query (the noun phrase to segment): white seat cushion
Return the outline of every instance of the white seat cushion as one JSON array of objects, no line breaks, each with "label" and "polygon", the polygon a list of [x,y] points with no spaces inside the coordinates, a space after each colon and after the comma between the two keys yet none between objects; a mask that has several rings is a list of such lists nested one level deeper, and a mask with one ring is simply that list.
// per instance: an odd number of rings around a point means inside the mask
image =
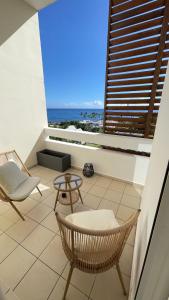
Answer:
[{"label": "white seat cushion", "polygon": [[8,195],[11,200],[20,201],[26,199],[34,189],[39,183],[40,182],[40,178],[39,177],[35,177],[29,176],[13,193],[9,193]]},{"label": "white seat cushion", "polygon": [[0,167],[0,184],[5,191],[7,193],[11,193],[15,192],[16,189],[29,177],[28,174],[27,174],[19,169],[16,163],[12,161],[8,161],[8,162],[1,166]]},{"label": "white seat cushion", "polygon": [[119,226],[119,225],[112,210],[100,209],[102,210],[96,210],[80,212],[74,213],[67,216],[66,217],[65,219],[71,223],[79,227],[84,228],[91,230],[107,230],[115,228]]}]

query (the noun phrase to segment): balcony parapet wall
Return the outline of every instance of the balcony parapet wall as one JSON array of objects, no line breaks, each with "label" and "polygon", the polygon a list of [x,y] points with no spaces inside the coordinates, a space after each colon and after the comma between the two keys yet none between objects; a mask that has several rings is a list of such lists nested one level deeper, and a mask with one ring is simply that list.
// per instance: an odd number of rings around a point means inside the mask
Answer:
[{"label": "balcony parapet wall", "polygon": [[95,144],[102,145],[110,147],[116,147],[125,149],[129,149],[139,151],[151,152],[152,144],[152,140],[139,138],[110,135],[100,133],[84,132],[71,131],[64,129],[52,128],[48,127],[44,129],[45,145],[48,149],[60,151],[65,152],[71,154],[72,160],[72,166],[79,168],[83,168],[83,164],[86,162],[92,162],[97,173],[114,178],[125,181],[139,184],[144,185],[147,173],[149,162],[149,158],[147,157],[113,151],[81,144],[70,143],[56,140],[53,140],[48,137],[52,136],[53,137],[71,140],[89,144]]}]

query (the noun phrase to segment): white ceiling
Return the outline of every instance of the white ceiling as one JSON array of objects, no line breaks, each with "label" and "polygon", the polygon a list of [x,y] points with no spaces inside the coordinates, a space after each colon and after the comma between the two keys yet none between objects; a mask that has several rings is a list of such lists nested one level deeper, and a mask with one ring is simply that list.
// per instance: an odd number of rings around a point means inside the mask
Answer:
[{"label": "white ceiling", "polygon": [[39,10],[49,5],[50,4],[55,2],[57,0],[23,0],[25,1],[30,5],[37,10]]}]

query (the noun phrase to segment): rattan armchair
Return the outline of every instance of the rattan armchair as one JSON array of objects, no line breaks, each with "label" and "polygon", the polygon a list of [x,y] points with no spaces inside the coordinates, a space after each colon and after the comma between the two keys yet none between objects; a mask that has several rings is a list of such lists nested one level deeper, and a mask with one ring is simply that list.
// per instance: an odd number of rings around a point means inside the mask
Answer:
[{"label": "rattan armchair", "polygon": [[101,273],[108,270],[114,266],[116,267],[118,274],[122,287],[124,295],[128,294],[127,293],[124,284],[122,276],[119,265],[119,261],[123,251],[126,242],[133,227],[137,222],[140,211],[139,209],[137,212],[128,219],[126,223],[113,229],[107,230],[90,230],[85,228],[81,228],[78,226],[73,224],[68,221],[62,216],[56,212],[56,216],[60,231],[63,249],[70,263],[70,268],[64,293],[63,300],[65,300],[74,267],[84,272],[91,273]]},{"label": "rattan armchair", "polygon": [[[37,189],[41,196],[42,196],[42,194],[38,187],[38,183],[40,182],[40,178],[31,176],[31,175],[19,156],[15,150],[11,150],[13,151],[3,152],[5,153],[0,153],[0,168],[4,166],[8,163],[9,165],[9,161],[13,165],[11,169],[13,169],[13,173],[11,176],[9,166],[8,168],[8,172],[12,180],[12,177],[15,182],[14,182],[17,187],[17,189],[15,189],[13,194],[8,192],[8,188],[7,190],[4,185],[0,182],[0,200],[7,202],[8,202],[20,217],[23,221],[24,220],[23,216],[14,204],[13,202],[16,201],[16,202],[25,200],[31,193],[34,189],[35,188]],[[18,175],[20,171],[22,177],[24,178],[22,184],[21,184],[17,186],[17,178],[15,178],[15,168]],[[6,178],[8,177],[6,173]]]}]

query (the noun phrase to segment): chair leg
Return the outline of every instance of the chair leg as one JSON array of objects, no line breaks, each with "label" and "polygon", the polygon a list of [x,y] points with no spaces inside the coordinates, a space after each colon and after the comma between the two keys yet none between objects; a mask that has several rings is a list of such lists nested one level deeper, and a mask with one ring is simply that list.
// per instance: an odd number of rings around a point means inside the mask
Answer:
[{"label": "chair leg", "polygon": [[122,286],[123,292],[126,297],[127,294],[127,290],[126,292],[125,286],[123,280],[123,279],[120,268],[119,264],[116,264],[116,267],[120,281]]},{"label": "chair leg", "polygon": [[83,201],[80,190],[78,189],[79,196],[82,204],[84,204]]},{"label": "chair leg", "polygon": [[59,190],[58,189],[55,202],[54,207],[54,212],[56,210],[56,206],[58,201],[59,194]]},{"label": "chair leg", "polygon": [[20,212],[13,203],[14,202],[10,201],[9,202],[13,208],[23,221],[25,221],[25,220],[21,213]]},{"label": "chair leg", "polygon": [[38,186],[36,188],[42,197],[42,194]]},{"label": "chair leg", "polygon": [[71,213],[73,213],[73,209],[72,196],[71,191],[69,192],[70,198],[70,203],[71,209]]},{"label": "chair leg", "polygon": [[66,285],[63,297],[63,300],[67,300],[66,299],[67,292],[70,284],[71,276],[72,278],[73,268],[74,268],[73,265],[71,265],[68,276]]}]

